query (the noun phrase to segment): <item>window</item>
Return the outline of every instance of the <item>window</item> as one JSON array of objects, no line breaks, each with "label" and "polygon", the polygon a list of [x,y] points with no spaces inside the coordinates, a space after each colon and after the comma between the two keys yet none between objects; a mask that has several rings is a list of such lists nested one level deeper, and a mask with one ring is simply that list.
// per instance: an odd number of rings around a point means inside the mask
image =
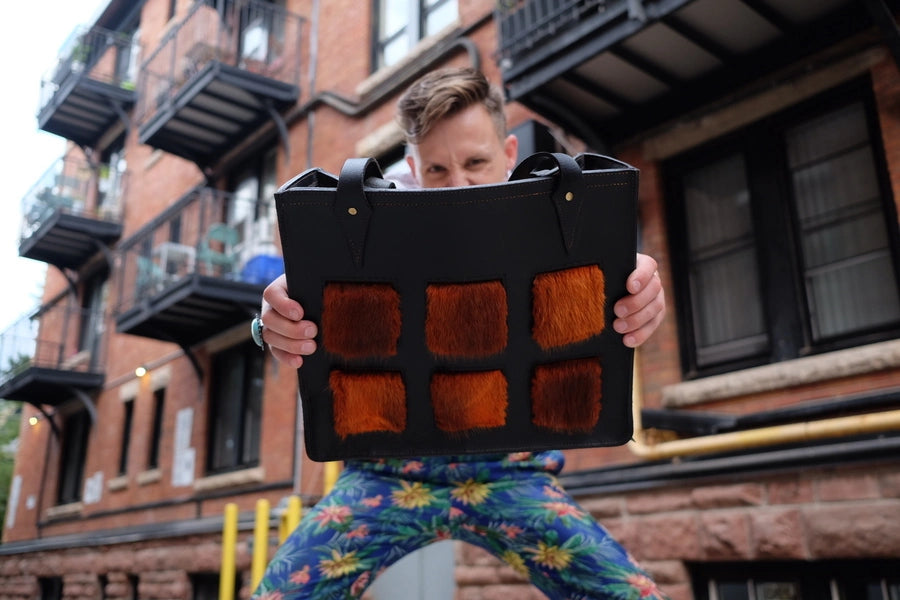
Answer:
[{"label": "window", "polygon": [[102,218],[119,218],[124,195],[127,166],[124,150],[125,135],[123,134],[102,152],[97,181],[97,213]]},{"label": "window", "polygon": [[249,341],[219,353],[213,359],[211,378],[212,388],[210,429],[211,435],[207,469],[212,473],[250,467],[258,464],[261,411],[265,356],[253,342]]},{"label": "window", "polygon": [[66,417],[63,425],[60,458],[60,464],[57,500],[59,504],[66,504],[80,501],[83,484],[83,478],[88,438],[90,430],[90,417],[85,409],[71,414]]},{"label": "window", "polygon": [[127,474],[130,441],[132,429],[134,406],[134,399],[129,399],[123,402],[124,415],[123,420],[122,436],[120,450],[119,465],[118,474],[121,476]]},{"label": "window", "polygon": [[233,249],[237,262],[245,268],[241,275],[244,280],[259,283],[267,283],[279,275],[281,271],[260,276],[254,272],[254,266],[278,255],[277,247],[274,240],[275,232],[276,214],[273,199],[277,187],[276,166],[277,151],[272,149],[244,165],[230,183],[232,192],[227,208],[226,223],[234,231],[237,243]]},{"label": "window", "polygon": [[97,352],[103,331],[103,316],[105,303],[107,270],[103,269],[102,271],[91,276],[85,280],[82,293],[81,311],[79,317],[79,338],[78,347],[79,351],[88,351],[93,358],[91,367],[95,367],[99,357]]},{"label": "window", "polygon": [[375,19],[373,71],[396,63],[407,54],[418,41],[439,31],[453,22],[458,16],[457,0],[375,0]]},{"label": "window", "polygon": [[712,563],[696,565],[692,568],[693,588],[697,600],[803,600],[813,598],[820,600],[897,600],[900,596],[900,561],[871,559],[854,561],[786,562]]},{"label": "window", "polygon": [[681,325],[683,365],[688,377],[726,371],[895,337],[900,330],[897,219],[883,161],[875,114],[864,86],[854,85],[772,118],[666,165],[672,229],[672,252]]},{"label": "window", "polygon": [[63,596],[63,582],[62,577],[55,576],[53,577],[42,577],[38,579],[39,585],[40,600],[61,600]]},{"label": "window", "polygon": [[128,574],[127,576],[128,592],[125,600],[138,600],[139,596],[138,589],[139,591],[139,576],[135,574]]},{"label": "window", "polygon": [[[220,575],[215,573],[194,573],[189,575],[193,592],[192,595],[192,600],[219,600]],[[234,588],[236,595],[241,586],[240,578],[236,575]]]},{"label": "window", "polygon": [[124,83],[130,89],[135,89],[130,86],[136,82],[139,64],[139,44],[140,32],[137,23],[128,29],[120,32],[121,39],[119,43],[119,48],[116,58],[116,66],[115,79],[120,85]]},{"label": "window", "polygon": [[163,428],[163,420],[165,403],[166,387],[155,389],[153,395],[153,419],[149,450],[147,464],[147,469],[155,469],[159,467],[159,452]]}]

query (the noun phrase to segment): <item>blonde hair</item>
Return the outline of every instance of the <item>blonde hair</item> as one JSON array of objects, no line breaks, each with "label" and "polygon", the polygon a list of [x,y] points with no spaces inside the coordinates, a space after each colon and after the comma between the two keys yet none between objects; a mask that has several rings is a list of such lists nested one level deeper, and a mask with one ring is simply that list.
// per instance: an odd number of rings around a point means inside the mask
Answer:
[{"label": "blonde hair", "polygon": [[428,73],[415,82],[400,98],[397,105],[397,116],[408,143],[418,144],[436,123],[469,107],[479,103],[485,107],[494,123],[497,135],[502,141],[506,136],[506,121],[503,95],[499,88],[491,84],[479,70],[468,68],[446,68]]}]

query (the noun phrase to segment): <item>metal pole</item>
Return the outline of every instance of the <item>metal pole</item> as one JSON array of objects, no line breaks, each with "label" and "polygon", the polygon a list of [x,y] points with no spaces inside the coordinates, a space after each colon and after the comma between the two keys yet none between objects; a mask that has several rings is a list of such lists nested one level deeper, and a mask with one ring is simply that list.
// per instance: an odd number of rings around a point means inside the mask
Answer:
[{"label": "metal pole", "polygon": [[222,540],[222,560],[219,589],[219,600],[234,600],[235,596],[236,566],[236,548],[238,517],[238,506],[234,503],[228,503],[225,507]]},{"label": "metal pole", "polygon": [[323,495],[327,495],[334,486],[340,474],[341,468],[341,462],[336,461],[325,462],[324,468],[323,483]]},{"label": "metal pole", "polygon": [[261,581],[266,566],[268,555],[268,546],[269,524],[270,504],[267,499],[258,499],[256,505],[256,516],[254,534],[253,551],[251,567],[251,575],[252,589],[255,590]]},{"label": "metal pole", "polygon": [[279,530],[279,545],[283,544],[292,531],[298,526],[300,520],[302,507],[300,497],[296,495],[288,496],[287,508],[281,518]]}]

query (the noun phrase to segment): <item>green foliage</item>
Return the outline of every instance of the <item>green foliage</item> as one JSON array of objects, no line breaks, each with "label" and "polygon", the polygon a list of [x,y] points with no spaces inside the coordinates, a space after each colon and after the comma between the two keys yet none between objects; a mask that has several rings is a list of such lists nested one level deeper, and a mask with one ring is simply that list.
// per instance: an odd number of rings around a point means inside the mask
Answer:
[{"label": "green foliage", "polygon": [[15,456],[14,451],[8,449],[11,443],[18,437],[22,410],[21,403],[4,401],[0,405],[0,527],[5,527],[6,511],[14,467]]},{"label": "green foliage", "polygon": [[[0,374],[4,374],[15,375],[22,371],[28,366],[30,365],[31,357],[26,354],[19,354],[18,356],[9,358],[7,366],[4,368],[0,367]],[[0,421],[4,418],[0,415]]]}]

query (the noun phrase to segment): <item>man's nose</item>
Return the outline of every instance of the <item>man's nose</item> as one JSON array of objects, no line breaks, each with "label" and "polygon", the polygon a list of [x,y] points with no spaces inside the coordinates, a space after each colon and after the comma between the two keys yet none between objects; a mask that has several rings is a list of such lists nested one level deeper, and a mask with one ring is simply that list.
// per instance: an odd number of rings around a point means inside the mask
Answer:
[{"label": "man's nose", "polygon": [[472,184],[465,169],[451,169],[449,173],[448,183],[448,187],[464,187]]}]

